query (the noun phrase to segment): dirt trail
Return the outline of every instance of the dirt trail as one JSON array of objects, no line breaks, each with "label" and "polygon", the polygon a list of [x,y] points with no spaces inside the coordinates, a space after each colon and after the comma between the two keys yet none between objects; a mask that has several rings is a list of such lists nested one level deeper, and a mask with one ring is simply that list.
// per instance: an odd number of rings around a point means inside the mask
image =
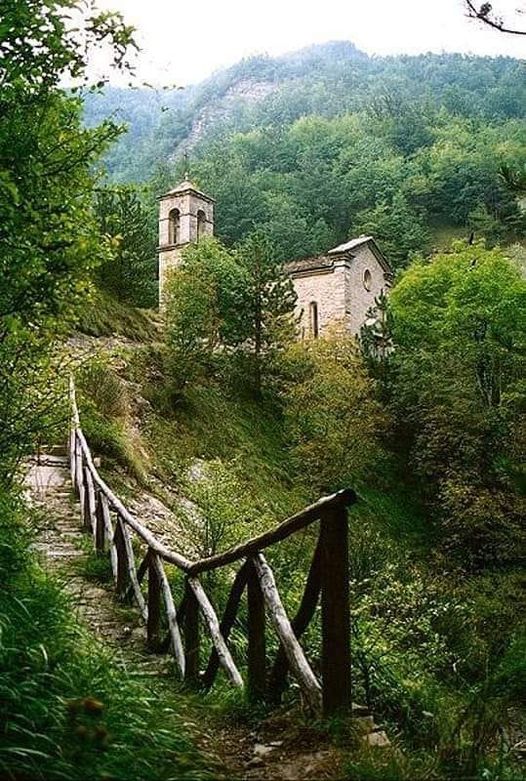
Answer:
[{"label": "dirt trail", "polygon": [[[95,584],[84,576],[80,565],[88,547],[80,522],[80,505],[73,500],[70,488],[67,458],[60,454],[41,456],[30,464],[26,480],[27,497],[38,512],[38,536],[34,548],[41,555],[44,565],[65,586],[78,617],[103,642],[108,645],[136,670],[145,675],[154,676],[164,687],[174,686],[174,669],[171,657],[148,653],[145,647],[145,634],[138,611],[120,606],[110,588]],[[194,738],[218,779],[276,780],[293,781],[307,779],[342,779],[341,753],[316,731],[305,726],[298,726],[297,718],[278,712],[254,728],[241,724],[226,724],[213,714],[206,713],[204,704],[199,704],[197,695],[182,695],[188,706],[188,723],[193,724]]]}]

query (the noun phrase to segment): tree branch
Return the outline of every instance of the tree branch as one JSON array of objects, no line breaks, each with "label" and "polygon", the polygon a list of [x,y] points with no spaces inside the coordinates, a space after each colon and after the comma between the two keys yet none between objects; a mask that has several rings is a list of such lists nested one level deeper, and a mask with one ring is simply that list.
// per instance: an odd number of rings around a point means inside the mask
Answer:
[{"label": "tree branch", "polygon": [[465,0],[465,4],[468,12],[468,17],[478,20],[502,33],[526,36],[526,30],[523,30],[506,26],[503,19],[494,15],[491,3],[485,2],[478,7],[473,0]]}]

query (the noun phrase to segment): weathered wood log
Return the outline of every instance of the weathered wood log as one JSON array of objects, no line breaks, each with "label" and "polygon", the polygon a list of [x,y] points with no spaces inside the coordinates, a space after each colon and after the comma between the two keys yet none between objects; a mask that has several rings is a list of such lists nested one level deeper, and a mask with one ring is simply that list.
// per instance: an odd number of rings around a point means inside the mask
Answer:
[{"label": "weathered wood log", "polygon": [[[70,433],[70,465],[71,479],[74,493],[78,495],[78,482],[77,445],[77,431],[80,427],[80,422],[76,398],[73,376],[69,376],[69,391],[71,412]],[[80,456],[80,448],[79,453]]]},{"label": "weathered wood log", "polygon": [[348,506],[356,501],[356,493],[350,489],[344,489],[332,495],[325,497],[284,521],[275,528],[256,537],[225,552],[198,561],[190,565],[188,569],[190,575],[194,576],[199,573],[220,567],[242,558],[250,557],[269,546],[284,539],[318,519],[327,508],[338,506]]},{"label": "weathered wood log", "polygon": [[[145,576],[149,569],[150,561],[150,557],[151,551],[148,549],[139,566],[136,572],[137,581],[140,585],[143,581]],[[134,586],[131,581],[128,586],[124,596],[123,601],[128,601],[132,599],[134,595]]]},{"label": "weathered wood log", "polygon": [[[146,602],[141,590],[137,575],[134,552],[128,528],[123,518],[119,518],[122,524],[122,529],[126,554],[129,580],[132,587],[132,592],[144,620],[147,621],[147,609]],[[125,597],[127,592],[125,592]]]},{"label": "weathered wood log", "polygon": [[185,675],[185,659],[181,636],[177,619],[177,613],[173,597],[167,577],[160,557],[150,550],[150,557],[157,571],[160,585],[164,600],[167,616],[169,630],[173,653],[183,679]]},{"label": "weathered wood log", "polygon": [[349,599],[348,528],[346,507],[332,507],[325,512],[321,522],[320,537],[322,560],[321,574],[322,580],[322,657],[323,711],[325,716],[348,712],[351,706],[350,612]]},{"label": "weathered wood log", "polygon": [[72,418],[72,427],[76,430],[80,428],[80,420],[78,408],[76,401],[76,395],[74,381],[73,376],[74,375],[70,374],[69,379],[69,391],[71,408]]},{"label": "weathered wood log", "polygon": [[[244,562],[236,575],[229,594],[222,619],[220,623],[220,631],[226,643],[236,618],[239,606],[247,581],[248,575],[248,562]],[[219,658],[215,646],[212,650],[206,670],[202,678],[202,683],[205,689],[210,689],[215,679],[219,666]]]},{"label": "weathered wood log", "polygon": [[199,681],[200,640],[199,615],[199,605],[195,594],[188,580],[185,581],[185,592],[184,603],[185,607],[184,614],[185,659],[185,682],[192,687],[198,686]]},{"label": "weathered wood log", "polygon": [[106,538],[105,531],[105,525],[103,513],[102,495],[99,489],[96,493],[95,531],[95,543],[96,551],[100,554],[104,554],[105,550],[105,542]]},{"label": "weathered wood log", "polygon": [[254,557],[254,564],[257,571],[266,605],[269,613],[269,617],[282,644],[288,659],[291,671],[296,678],[307,702],[316,711],[321,710],[321,687],[312,670],[299,643],[294,634],[280,598],[272,571],[261,552]]},{"label": "weathered wood log", "polygon": [[161,586],[158,568],[155,565],[155,554],[151,555],[147,554],[148,564],[148,600],[147,623],[147,642],[148,646],[151,651],[157,651],[159,646],[161,622]]},{"label": "weathered wood log", "polygon": [[84,468],[84,480],[86,495],[84,506],[84,526],[86,530],[94,535],[95,533],[95,493],[93,480],[87,464]]},{"label": "weathered wood log", "polygon": [[201,584],[197,578],[189,578],[188,582],[197,600],[206,623],[213,643],[218,655],[220,663],[232,684],[238,687],[243,687],[243,682],[240,674],[236,666],[226,643],[220,631],[219,622],[216,614]]},{"label": "weathered wood log", "polygon": [[166,561],[174,564],[184,571],[188,571],[192,563],[183,556],[170,550],[160,543],[150,531],[133,517],[133,516],[100,476],[94,464],[93,459],[84,435],[82,431],[78,429],[77,436],[81,450],[96,485],[100,488],[107,498],[110,505],[123,519],[129,527],[133,529],[143,541]]},{"label": "weathered wood log", "polygon": [[117,554],[114,539],[114,535],[110,512],[107,499],[103,492],[99,490],[99,498],[104,526],[105,536],[108,543],[111,565],[114,581],[117,577]]},{"label": "weathered wood log", "polygon": [[264,699],[266,694],[266,646],[265,623],[265,604],[257,571],[253,563],[250,559],[248,571],[247,592],[248,616],[248,663],[247,668],[248,676],[247,687],[249,699],[254,702]]},{"label": "weathered wood log", "polygon": [[[321,547],[319,539],[313,556],[301,602],[295,617],[291,621],[291,627],[298,641],[307,628],[314,615],[319,600],[321,589]],[[287,656],[281,644],[269,677],[269,695],[274,702],[279,702],[286,685],[289,666]]]}]

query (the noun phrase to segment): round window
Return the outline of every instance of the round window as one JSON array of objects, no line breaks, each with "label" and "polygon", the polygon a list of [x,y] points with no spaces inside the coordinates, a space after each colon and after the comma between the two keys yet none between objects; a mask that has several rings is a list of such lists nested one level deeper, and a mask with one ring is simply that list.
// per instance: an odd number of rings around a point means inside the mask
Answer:
[{"label": "round window", "polygon": [[367,291],[371,291],[372,281],[372,277],[371,273],[367,268],[364,272],[363,277],[363,283],[364,287]]}]

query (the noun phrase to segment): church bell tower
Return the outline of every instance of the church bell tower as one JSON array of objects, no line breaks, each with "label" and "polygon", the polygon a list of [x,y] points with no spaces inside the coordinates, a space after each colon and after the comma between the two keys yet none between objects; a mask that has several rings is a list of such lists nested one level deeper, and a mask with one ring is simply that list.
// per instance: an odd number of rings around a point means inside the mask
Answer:
[{"label": "church bell tower", "polygon": [[190,243],[197,243],[202,236],[214,235],[214,199],[199,191],[189,180],[185,179],[182,183],[159,198],[159,300],[162,305],[163,291],[170,269],[176,267],[180,261],[182,250]]}]

